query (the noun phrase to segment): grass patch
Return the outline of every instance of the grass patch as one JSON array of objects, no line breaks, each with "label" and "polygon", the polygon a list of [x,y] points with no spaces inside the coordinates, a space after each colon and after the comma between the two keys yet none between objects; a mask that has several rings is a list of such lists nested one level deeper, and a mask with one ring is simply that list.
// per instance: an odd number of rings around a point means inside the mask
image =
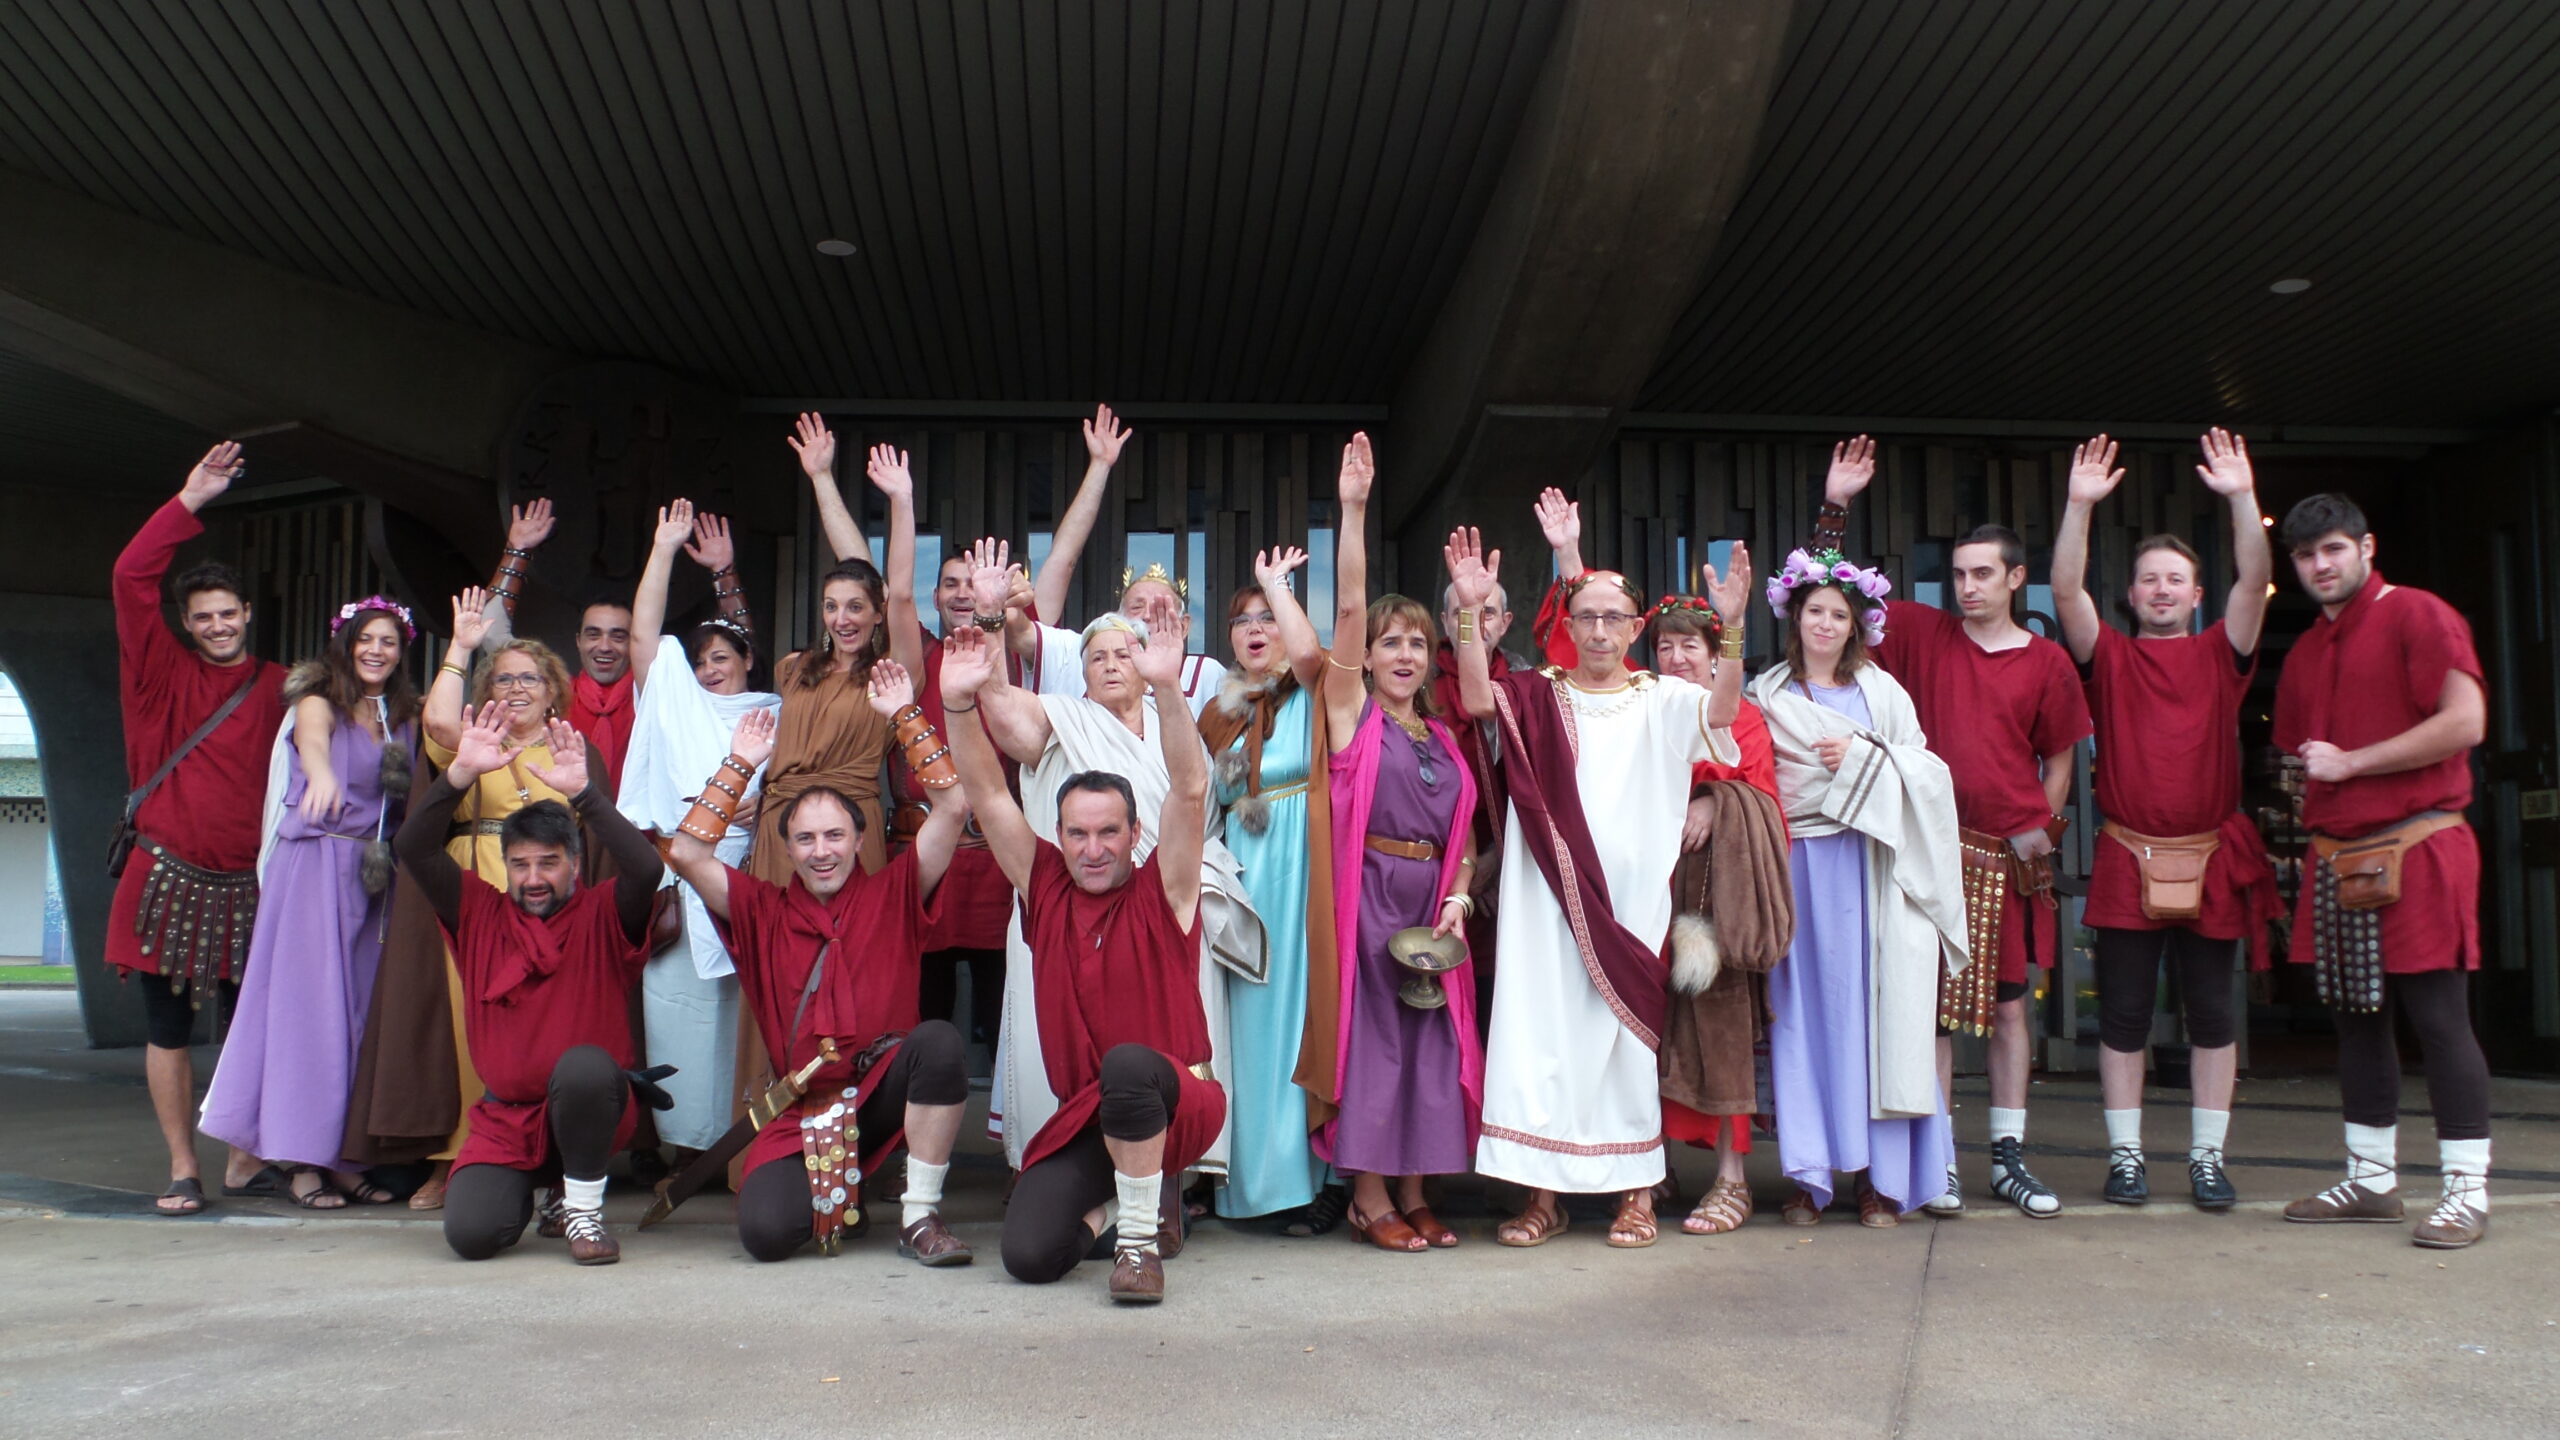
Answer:
[{"label": "grass patch", "polygon": [[0,965],[0,986],[21,985],[69,985],[73,983],[74,967],[67,965]]}]

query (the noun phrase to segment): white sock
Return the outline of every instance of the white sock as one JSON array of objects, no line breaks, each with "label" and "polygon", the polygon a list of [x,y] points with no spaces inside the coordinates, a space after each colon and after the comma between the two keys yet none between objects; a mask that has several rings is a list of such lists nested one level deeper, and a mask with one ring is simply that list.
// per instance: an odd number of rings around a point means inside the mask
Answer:
[{"label": "white sock", "polygon": [[2490,1165],[2490,1139],[2482,1138],[2462,1140],[2439,1140],[2440,1167],[2450,1191],[2455,1175],[2475,1177],[2482,1182],[2471,1194],[2476,1209],[2485,1215],[2490,1207],[2486,1181]]},{"label": "white sock", "polygon": [[2023,1107],[2014,1109],[1992,1106],[1989,1110],[1989,1137],[1994,1142],[2004,1139],[2016,1139],[2023,1141],[2027,1112]]},{"label": "white sock", "polygon": [[2347,1122],[2344,1127],[2346,1144],[2349,1153],[2381,1168],[2384,1173],[2357,1180],[2358,1184],[2375,1194],[2390,1194],[2397,1189],[2396,1160],[2396,1126],[2373,1127]]},{"label": "white sock", "polygon": [[592,1180],[564,1178],[562,1196],[565,1207],[572,1210],[600,1211],[607,1181],[600,1177]]},{"label": "white sock", "polygon": [[2127,1109],[2104,1109],[2102,1113],[2110,1148],[2116,1150],[2129,1150],[2138,1155],[2142,1152],[2141,1124],[2143,1111],[2139,1107]]},{"label": "white sock", "polygon": [[2210,1110],[2199,1107],[2191,1109],[2191,1159],[2202,1159],[2207,1151],[2218,1153],[2224,1149],[2230,1115],[2228,1110]]},{"label": "white sock", "polygon": [[942,1200],[945,1179],[949,1164],[932,1165],[919,1161],[910,1156],[906,1165],[907,1185],[902,1199],[901,1230],[906,1229],[935,1212]]},{"label": "white sock", "polygon": [[1161,1221],[1160,1205],[1163,1176],[1161,1171],[1144,1176],[1133,1176],[1114,1170],[1114,1181],[1119,1210],[1117,1233],[1119,1247],[1155,1251]]}]

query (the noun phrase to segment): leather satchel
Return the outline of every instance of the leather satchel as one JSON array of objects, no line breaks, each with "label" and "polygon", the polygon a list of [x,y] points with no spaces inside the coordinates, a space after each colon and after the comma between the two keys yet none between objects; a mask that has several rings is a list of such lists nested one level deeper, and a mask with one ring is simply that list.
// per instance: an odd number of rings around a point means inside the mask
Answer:
[{"label": "leather satchel", "polygon": [[2349,841],[2315,834],[2310,841],[2315,857],[2330,867],[2336,879],[2339,909],[2354,911],[2380,909],[2396,903],[2401,899],[2406,852],[2437,833],[2466,823],[2460,815],[2431,811],[2374,834]]},{"label": "leather satchel", "polygon": [[2103,824],[2101,832],[2126,848],[2136,861],[2140,877],[2140,906],[2145,917],[2157,921],[2184,921],[2200,918],[2205,877],[2212,857],[2222,841],[2218,832],[2172,837],[2146,836],[2110,821]]}]

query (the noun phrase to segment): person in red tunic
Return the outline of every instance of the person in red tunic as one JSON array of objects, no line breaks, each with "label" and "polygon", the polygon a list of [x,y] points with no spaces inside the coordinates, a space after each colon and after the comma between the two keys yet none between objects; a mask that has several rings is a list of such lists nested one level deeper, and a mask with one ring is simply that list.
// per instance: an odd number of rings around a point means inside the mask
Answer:
[{"label": "person in red tunic", "polygon": [[[191,567],[169,587],[188,638],[174,637],[162,617],[162,581],[180,546],[204,532],[196,513],[233,484],[245,467],[238,444],[215,445],[191,471],[178,495],[155,511],[116,561],[112,591],[118,636],[119,696],[129,782],[145,798],[128,816],[138,837],[111,901],[105,961],[127,978],[140,975],[147,1019],[146,1074],[154,1111],[169,1152],[171,1183],[156,1205],[161,1214],[193,1214],[206,1206],[197,1164],[191,1044],[196,1009],[210,1000],[226,1009],[235,1000],[253,926],[269,757],[284,715],[282,667],[249,654],[252,613],[244,588],[230,568],[212,562]],[[226,1165],[226,1192],[250,1193],[258,1160],[234,1148]],[[181,747],[228,705],[228,713],[181,756]]]},{"label": "person in red tunic", "polygon": [[[1960,615],[1906,599],[1889,603],[1885,640],[1874,648],[1874,659],[1909,692],[1931,748],[1950,768],[1968,867],[2008,877],[2000,889],[1997,957],[1996,988],[1989,1037],[1991,1192],[2033,1217],[2058,1215],[2061,1201],[2024,1166],[2023,1147],[2031,1056],[2028,968],[2051,966],[2057,933],[2050,875],[2072,784],[2072,751],[2093,729],[2071,658],[2057,644],[2032,634],[2016,618],[2027,579],[2025,548],[2006,527],[1984,524],[1958,542],[1951,557],[1952,585]],[[1848,503],[1869,484],[1875,471],[1874,442],[1863,434],[1835,447],[1811,552],[1844,547]],[[1980,1017],[1955,999],[1971,986],[1951,985],[1939,1048],[1942,1092],[1952,1096],[1952,1035],[1957,1025],[1977,1025]],[[1943,1215],[1961,1210],[1961,1193],[1952,1168],[1947,1193],[1924,1208]]]},{"label": "person in red tunic", "polygon": [[[452,763],[413,809],[396,837],[394,849],[446,932],[462,983],[465,1032],[486,1094],[472,1107],[468,1137],[454,1163],[444,1205],[444,1238],[463,1259],[487,1259],[516,1242],[534,1212],[534,1183],[555,1168],[562,1178],[557,1201],[545,1209],[543,1233],[565,1233],[572,1258],[580,1265],[613,1264],[621,1252],[601,1217],[606,1163],[626,1143],[637,1121],[629,994],[646,962],[652,901],[663,871],[654,847],[590,780],[588,745],[565,720],[549,722],[550,767],[525,767],[572,802],[537,801],[507,816],[500,836],[509,886],[504,892],[455,864],[444,845],[457,806],[481,776],[508,764],[507,718],[498,704],[467,717]],[[617,870],[610,885],[580,888],[581,820],[610,854]]]},{"label": "person in red tunic", "polygon": [[2101,1022],[2100,1077],[2111,1160],[2103,1198],[2137,1206],[2149,1198],[2141,1134],[2141,1102],[2154,999],[2164,961],[2174,975],[2191,1052],[2190,1189],[2199,1209],[2228,1210],[2238,1199],[2222,1161],[2236,1074],[2233,960],[2244,949],[2258,966],[2266,964],[2266,926],[2279,906],[2263,840],[2240,806],[2239,711],[2252,679],[2273,562],[2244,440],[2218,427],[2205,435],[2199,477],[2227,506],[2236,574],[2221,619],[2199,632],[2192,625],[2204,595],[2198,554],[2183,538],[2156,534],[2136,544],[2126,602],[2138,625],[2133,637],[2105,624],[2085,583],[2092,514],[2123,478],[2113,442],[2103,434],[2076,449],[2051,571],[2055,605],[2068,648],[2078,664],[2096,729],[2094,784],[2104,821],[2083,916],[2093,931]]},{"label": "person in red tunic", "polygon": [[[1164,1185],[1205,1154],[1224,1124],[1227,1097],[1209,1076],[1210,1040],[1199,994],[1199,895],[1210,769],[1187,706],[1172,702],[1157,708],[1170,785],[1159,819],[1161,839],[1144,865],[1132,865],[1138,834],[1135,800],[1126,778],[1102,772],[1076,774],[1061,787],[1056,843],[1035,834],[1004,782],[994,746],[978,725],[957,723],[950,740],[962,783],[1003,871],[1023,898],[1044,1064],[1060,1108],[1028,1143],[1003,1230],[1002,1255],[1008,1273],[1032,1284],[1062,1279],[1106,1235],[1114,1238],[1115,1261],[1108,1292],[1119,1303],[1155,1303],[1164,1295],[1163,1261],[1181,1250],[1179,1198]],[[970,715],[998,657],[989,636],[970,628],[946,638],[942,683],[946,715]],[[1135,658],[1139,674],[1159,698],[1180,696],[1183,655],[1178,641],[1141,642]],[[1150,633],[1180,636],[1170,602],[1158,602]]]},{"label": "person in red tunic", "polygon": [[[938,1213],[967,1094],[965,1044],[948,1020],[918,1020],[918,987],[922,937],[932,926],[964,817],[961,796],[938,757],[920,767],[933,807],[911,842],[875,874],[859,866],[861,811],[832,787],[815,787],[788,801],[778,823],[795,872],[781,887],[722,864],[714,851],[744,787],[774,751],[776,717],[759,709],[740,718],[731,751],[672,840],[668,862],[702,897],[737,967],[744,997],[778,1074],[805,1076],[803,1092],[760,1129],[747,1151],[737,1213],[741,1245],[758,1261],[784,1260],[814,1238],[831,1254],[848,1222],[859,1224],[861,1175],[904,1138],[909,1152],[899,1252],[930,1267],[969,1264],[973,1256]],[[885,659],[871,671],[870,702],[914,749],[939,750],[934,729],[923,723],[904,667]]]},{"label": "person in red tunic", "polygon": [[2469,751],[2486,737],[2486,684],[2467,621],[2433,593],[2388,583],[2371,567],[2376,543],[2362,510],[2344,496],[2324,493],[2294,505],[2278,531],[2299,580],[2323,613],[2289,653],[2277,694],[2274,743],[2303,762],[2302,821],[2312,835],[2291,942],[2291,960],[2311,964],[2337,1027],[2348,1179],[2286,1207],[2285,1219],[2303,1223],[2396,1222],[2404,1217],[2395,1168],[2400,1071],[2393,1018],[2405,1015],[2419,1040],[2439,1142],[2442,1189],[2438,1205],[2414,1230],[2414,1243],[2431,1249],[2468,1247],[2486,1233],[2490,1120],[2487,1066],[2470,1021],[2467,976],[2480,963],[2477,840],[2462,816],[2474,797]]}]

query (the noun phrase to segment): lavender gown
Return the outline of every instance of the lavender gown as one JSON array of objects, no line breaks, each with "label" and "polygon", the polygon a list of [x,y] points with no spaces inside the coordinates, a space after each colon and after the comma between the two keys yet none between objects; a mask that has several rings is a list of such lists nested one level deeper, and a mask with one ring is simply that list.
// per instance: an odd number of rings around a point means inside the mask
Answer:
[{"label": "lavender gown", "polygon": [[[1950,1123],[1942,1101],[1939,1113],[1922,1119],[1871,1120],[1869,1073],[1870,940],[1867,840],[1855,832],[1792,840],[1790,854],[1797,927],[1785,961],[1769,974],[1770,1044],[1776,1125],[1783,1172],[1822,1205],[1832,1200],[1834,1174],[1866,1170],[1875,1189],[1907,1211],[1944,1193],[1953,1152]],[[1815,703],[1864,724],[1872,724],[1862,691],[1853,686],[1802,688]]]},{"label": "lavender gown", "polygon": [[[1355,999],[1335,1141],[1335,1164],[1345,1172],[1391,1175],[1465,1173],[1474,1167],[1461,1084],[1461,1059],[1449,1009],[1422,1011],[1402,1004],[1397,993],[1407,974],[1387,952],[1387,940],[1399,930],[1435,921],[1441,863],[1394,856],[1363,847]],[[1389,839],[1445,844],[1453,826],[1460,760],[1434,739],[1429,743],[1431,782],[1424,782],[1421,747],[1391,721],[1384,728],[1368,833]]]},{"label": "lavender gown", "polygon": [[[297,809],[308,784],[298,757],[290,757],[277,842],[267,865],[247,966],[234,1018],[209,1088],[199,1129],[268,1161],[339,1167],[350,1085],[381,953],[383,920],[389,895],[367,895],[359,875],[366,842],[397,829],[398,811],[384,818],[380,746],[364,726],[341,717],[331,741],[331,760],[341,783],[344,807],[334,819],[315,825]],[[413,724],[394,737],[414,746]]]}]

